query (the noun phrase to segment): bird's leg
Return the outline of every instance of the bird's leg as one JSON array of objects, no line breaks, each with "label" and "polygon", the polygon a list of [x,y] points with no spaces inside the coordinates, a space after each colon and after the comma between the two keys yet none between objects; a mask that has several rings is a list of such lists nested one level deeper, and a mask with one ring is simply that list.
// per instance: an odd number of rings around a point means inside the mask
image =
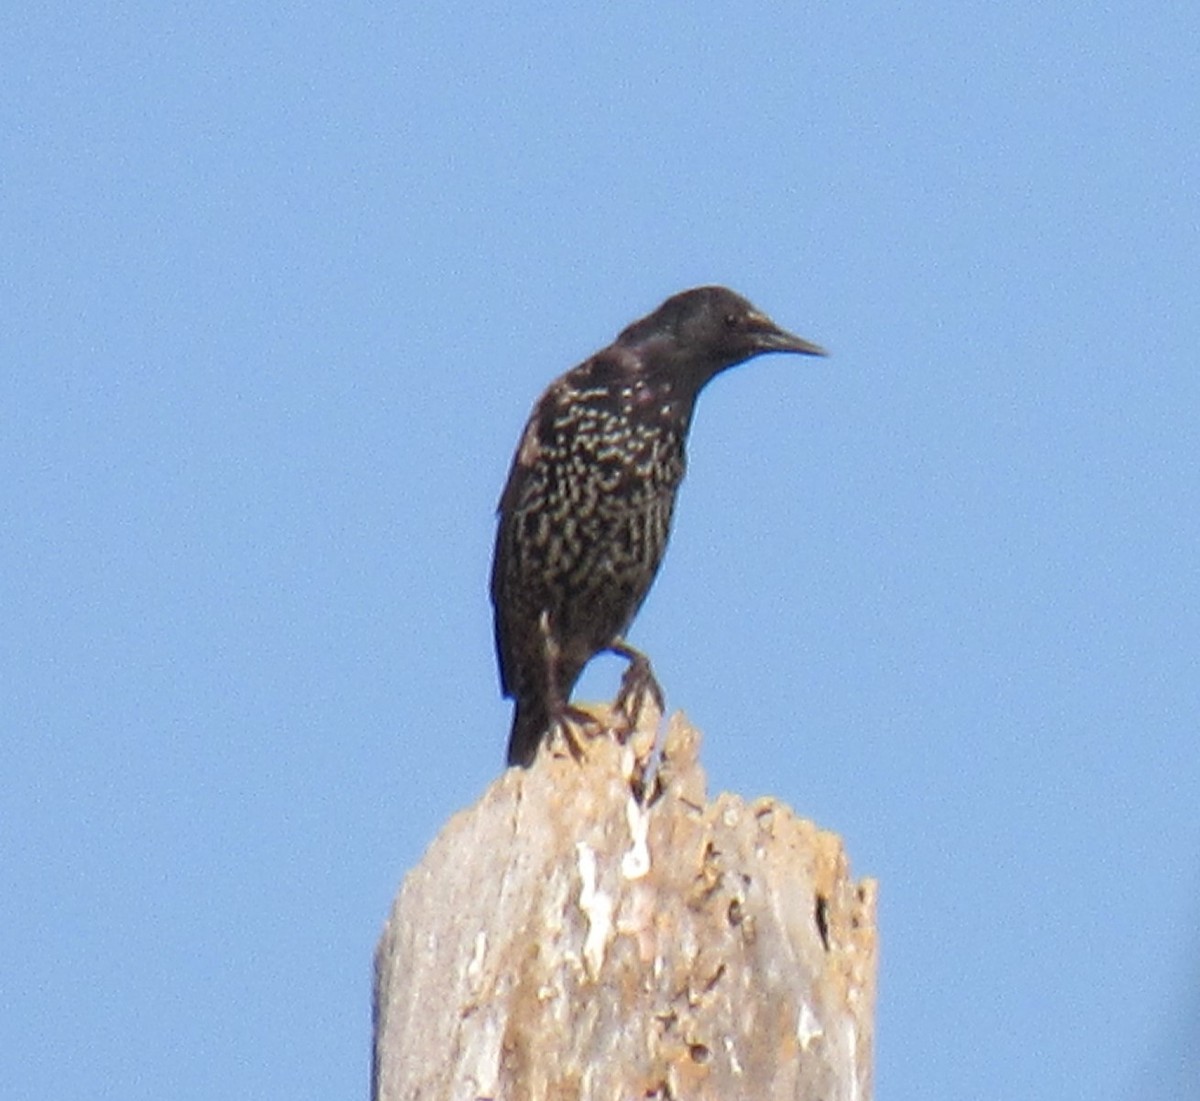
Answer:
[{"label": "bird's leg", "polygon": [[560,733],[572,757],[577,761],[581,761],[584,755],[581,737],[594,738],[602,731],[601,725],[595,717],[583,709],[572,706],[562,693],[559,683],[558,673],[560,649],[551,629],[548,612],[544,609],[538,618],[539,631],[542,637],[545,662],[547,711],[550,717],[550,731]]},{"label": "bird's leg", "polygon": [[662,689],[655,677],[648,657],[628,644],[624,639],[616,638],[607,649],[611,652],[626,659],[629,663],[623,675],[615,703],[616,709],[624,715],[629,727],[628,734],[635,725],[647,700],[652,702],[661,715],[665,710],[665,697]]}]

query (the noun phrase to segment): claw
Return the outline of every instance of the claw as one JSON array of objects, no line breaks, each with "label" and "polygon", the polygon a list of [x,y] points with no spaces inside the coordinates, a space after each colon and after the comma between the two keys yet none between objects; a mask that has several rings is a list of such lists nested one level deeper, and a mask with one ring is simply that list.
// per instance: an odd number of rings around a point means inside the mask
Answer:
[{"label": "claw", "polygon": [[585,756],[584,747],[584,740],[594,739],[604,733],[605,727],[594,715],[583,709],[564,703],[556,707],[551,723],[551,733],[560,735],[575,762],[582,762]]},{"label": "claw", "polygon": [[608,648],[611,652],[625,658],[629,663],[623,675],[614,706],[625,717],[627,728],[624,733],[626,737],[632,732],[647,702],[652,702],[660,714],[665,713],[665,697],[662,689],[654,675],[648,656],[628,645],[623,639],[618,639]]}]

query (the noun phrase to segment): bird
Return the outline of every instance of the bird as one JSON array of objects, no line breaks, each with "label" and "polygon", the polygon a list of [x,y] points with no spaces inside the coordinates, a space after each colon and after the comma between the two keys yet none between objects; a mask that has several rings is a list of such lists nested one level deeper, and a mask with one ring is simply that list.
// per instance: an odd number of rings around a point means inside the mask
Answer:
[{"label": "bird", "polygon": [[668,541],[677,492],[685,473],[687,438],[699,392],[719,373],[766,352],[824,356],[826,350],[780,327],[742,296],[722,286],[702,286],[676,293],[648,315],[627,326],[612,343],[550,383],[535,404],[519,440],[500,500],[490,586],[501,691],[515,703],[506,759],[509,765],[530,766],[550,731],[561,728],[574,755],[579,756],[572,726],[594,727],[596,719],[570,705],[570,695],[585,666],[597,654],[608,650],[628,660],[616,704],[629,715],[649,697],[662,708],[663,696],[646,657],[624,639],[659,570]]}]

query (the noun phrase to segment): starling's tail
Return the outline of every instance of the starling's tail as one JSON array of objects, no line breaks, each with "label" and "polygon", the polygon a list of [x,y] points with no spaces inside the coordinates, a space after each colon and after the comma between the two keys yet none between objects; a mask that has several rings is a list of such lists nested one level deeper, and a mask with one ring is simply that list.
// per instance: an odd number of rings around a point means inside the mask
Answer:
[{"label": "starling's tail", "polygon": [[540,700],[522,701],[518,699],[516,703],[508,749],[507,762],[509,766],[518,765],[526,768],[533,763],[539,746],[550,725],[550,717],[546,707]]}]

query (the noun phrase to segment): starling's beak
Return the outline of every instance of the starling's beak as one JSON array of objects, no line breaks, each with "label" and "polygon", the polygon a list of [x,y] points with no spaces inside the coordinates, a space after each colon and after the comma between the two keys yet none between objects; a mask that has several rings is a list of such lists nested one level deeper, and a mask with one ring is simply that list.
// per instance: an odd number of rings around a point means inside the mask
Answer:
[{"label": "starling's beak", "polygon": [[753,319],[757,323],[754,330],[754,337],[758,350],[762,352],[781,352],[820,356],[829,355],[825,349],[781,328],[764,315],[755,315]]},{"label": "starling's beak", "polygon": [[763,327],[755,332],[755,342],[761,351],[796,351],[801,355],[830,355],[821,346],[796,335],[796,333],[782,329],[768,318],[763,318]]}]

